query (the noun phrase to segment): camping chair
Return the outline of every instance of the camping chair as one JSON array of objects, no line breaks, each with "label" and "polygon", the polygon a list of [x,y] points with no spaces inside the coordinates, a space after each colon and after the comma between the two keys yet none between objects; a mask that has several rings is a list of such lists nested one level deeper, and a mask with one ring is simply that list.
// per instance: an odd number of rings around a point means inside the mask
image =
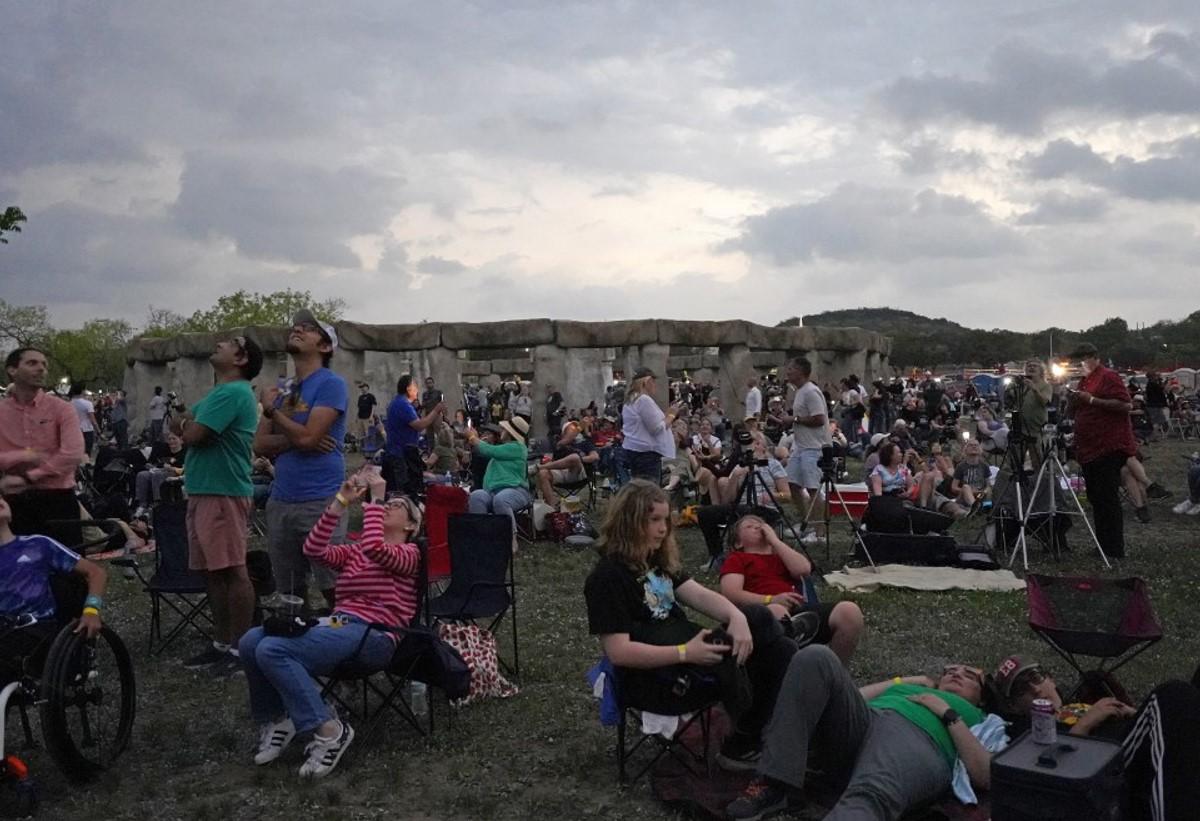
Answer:
[{"label": "camping chair", "polygon": [[512,551],[511,520],[505,514],[466,514],[451,515],[448,520],[448,539],[451,569],[450,581],[445,591],[428,602],[428,613],[431,620],[464,622],[490,618],[488,629],[492,633],[507,613],[511,613],[512,628],[513,660],[511,667],[500,656],[499,663],[519,679],[519,654],[515,573]]},{"label": "camping chair", "polygon": [[570,496],[577,496],[583,489],[588,491],[587,500],[583,508],[590,512],[594,510],[597,495],[596,474],[596,463],[584,463],[584,476],[580,480],[552,484],[559,497]]},{"label": "camping chair", "polygon": [[1162,630],[1152,607],[1145,582],[1137,577],[1112,579],[1031,574],[1026,577],[1030,627],[1080,675],[1080,681],[1066,698],[1069,702],[1083,685],[1085,674],[1075,656],[1087,656],[1101,659],[1094,678],[1104,679],[1162,638]]},{"label": "camping chair", "polygon": [[428,542],[428,553],[427,557],[429,581],[435,583],[450,577],[451,567],[449,547],[448,522],[451,515],[466,513],[468,508],[468,494],[463,488],[451,485],[431,485],[427,490],[425,514],[425,531]]},{"label": "camping chair", "polygon": [[[210,630],[212,621],[207,609],[208,599],[206,581],[203,574],[189,568],[185,505],[173,503],[161,503],[152,511],[152,517],[156,548],[154,552],[155,564],[153,575],[147,580],[137,562],[121,562],[122,566],[132,567],[151,601],[151,618],[149,634],[149,653],[156,656],[191,627],[209,641],[213,640]],[[164,605],[176,614],[177,620],[163,637],[162,630]]]}]

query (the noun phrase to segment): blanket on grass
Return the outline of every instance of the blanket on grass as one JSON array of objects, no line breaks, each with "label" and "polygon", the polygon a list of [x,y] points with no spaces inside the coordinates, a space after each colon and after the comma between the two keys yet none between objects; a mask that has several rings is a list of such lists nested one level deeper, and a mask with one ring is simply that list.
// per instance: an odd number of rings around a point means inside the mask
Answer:
[{"label": "blanket on grass", "polygon": [[877,571],[867,568],[845,568],[841,571],[828,572],[824,578],[827,584],[846,591],[871,592],[885,586],[929,591],[956,590],[1014,591],[1025,589],[1025,582],[1008,570],[977,570],[948,567],[933,567],[887,564],[878,566]]}]

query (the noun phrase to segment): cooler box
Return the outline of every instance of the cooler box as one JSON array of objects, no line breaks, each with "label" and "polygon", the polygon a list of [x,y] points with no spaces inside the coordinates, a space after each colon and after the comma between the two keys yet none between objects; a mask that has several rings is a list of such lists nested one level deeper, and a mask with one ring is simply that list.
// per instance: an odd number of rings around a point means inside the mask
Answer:
[{"label": "cooler box", "polygon": [[830,516],[842,516],[845,511],[856,521],[860,520],[865,512],[869,497],[869,491],[865,483],[857,483],[853,484],[839,484],[835,486],[845,503],[844,507],[835,494],[830,496]]},{"label": "cooler box", "polygon": [[468,495],[466,490],[460,487],[451,485],[429,485],[426,489],[426,502],[424,522],[428,546],[427,553],[428,576],[431,581],[449,576],[451,572],[450,556],[448,542],[448,519],[450,515],[467,512]]},{"label": "cooler box", "polygon": [[1123,768],[1119,745],[1102,739],[1061,735],[1054,745],[1035,745],[1030,734],[1026,733],[991,760],[991,785],[990,794],[992,821],[1119,821],[1122,817],[1122,798],[1124,791]]}]

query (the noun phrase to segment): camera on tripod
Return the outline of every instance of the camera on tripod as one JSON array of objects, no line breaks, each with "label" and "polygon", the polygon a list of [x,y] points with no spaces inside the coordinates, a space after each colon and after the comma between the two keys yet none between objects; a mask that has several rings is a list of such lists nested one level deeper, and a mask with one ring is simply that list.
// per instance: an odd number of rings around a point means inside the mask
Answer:
[{"label": "camera on tripod", "polygon": [[735,441],[738,446],[737,455],[735,459],[735,464],[748,468],[758,466],[768,466],[768,458],[764,456],[756,458],[754,451],[754,438],[750,430],[740,429],[735,432]]}]

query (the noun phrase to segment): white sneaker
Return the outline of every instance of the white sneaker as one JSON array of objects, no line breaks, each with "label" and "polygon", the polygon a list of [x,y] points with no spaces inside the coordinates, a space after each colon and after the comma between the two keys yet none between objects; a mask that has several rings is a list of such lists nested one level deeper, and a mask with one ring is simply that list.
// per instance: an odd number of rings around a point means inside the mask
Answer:
[{"label": "white sneaker", "polygon": [[1196,503],[1192,505],[1191,509],[1187,511],[1187,515],[1195,516],[1200,515],[1200,503]]},{"label": "white sneaker", "polygon": [[319,778],[327,775],[334,770],[343,754],[354,738],[354,731],[347,721],[341,720],[341,733],[334,739],[324,739],[316,735],[306,747],[307,759],[300,768],[299,775],[304,778]]},{"label": "white sneaker", "polygon": [[1189,499],[1185,499],[1172,508],[1172,511],[1177,514],[1193,514],[1194,510],[1200,513],[1200,504],[1193,504]]},{"label": "white sneaker", "polygon": [[255,765],[265,765],[277,759],[297,734],[294,725],[290,717],[280,721],[263,725],[260,732],[259,743],[254,759]]}]

